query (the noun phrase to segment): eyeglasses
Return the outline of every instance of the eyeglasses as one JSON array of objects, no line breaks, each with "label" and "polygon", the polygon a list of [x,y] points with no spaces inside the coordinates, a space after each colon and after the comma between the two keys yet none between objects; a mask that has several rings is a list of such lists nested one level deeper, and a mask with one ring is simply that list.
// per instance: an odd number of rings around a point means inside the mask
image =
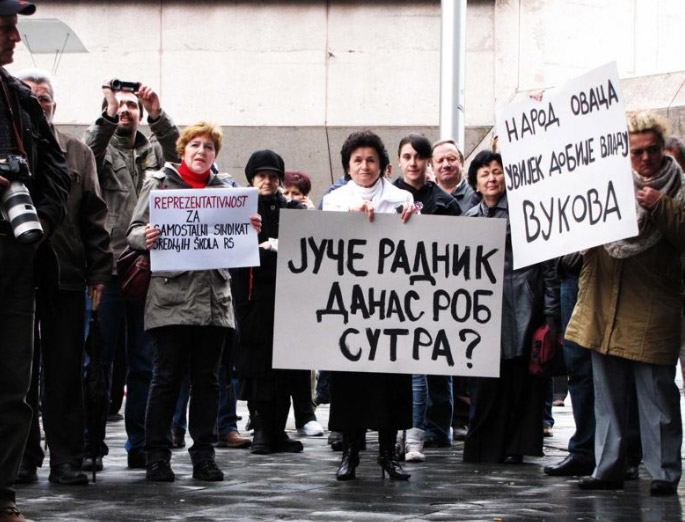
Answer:
[{"label": "eyeglasses", "polygon": [[657,154],[662,151],[662,147],[659,145],[654,145],[643,148],[639,148],[631,149],[630,152],[631,156],[637,158],[642,157],[645,152],[650,156],[653,156]]},{"label": "eyeglasses", "polygon": [[42,104],[50,104],[53,102],[52,98],[46,95],[41,95],[37,97],[38,101]]}]

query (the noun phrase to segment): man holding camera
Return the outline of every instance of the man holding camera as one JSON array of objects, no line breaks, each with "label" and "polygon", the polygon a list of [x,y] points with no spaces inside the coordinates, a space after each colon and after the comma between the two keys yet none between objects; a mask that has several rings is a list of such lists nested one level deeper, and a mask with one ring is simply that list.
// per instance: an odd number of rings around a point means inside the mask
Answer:
[{"label": "man holding camera", "polygon": [[[36,311],[40,341],[36,342],[31,386],[27,400],[34,410],[32,424],[17,481],[19,483],[30,483],[38,480],[36,469],[43,461],[38,415],[40,362],[42,358],[42,403],[43,423],[50,452],[50,482],[67,485],[88,484],[88,477],[80,471],[84,453],[84,417],[83,370],[85,299],[86,284],[96,309],[105,286],[110,280],[112,268],[112,254],[109,248],[109,235],[105,227],[107,208],[101,196],[92,150],[81,141],[64,134],[52,127],[58,142],[65,155],[72,183],[65,220],[55,230],[52,240],[60,266],[59,284],[53,287],[38,289]],[[41,105],[48,122],[52,123],[56,107],[52,77],[45,72],[38,70],[23,70],[16,75],[29,86]]]},{"label": "man holding camera", "polygon": [[[145,175],[145,171],[162,169],[165,161],[176,161],[177,155],[175,147],[179,134],[178,129],[162,109],[158,95],[149,87],[135,82],[123,82],[119,80],[105,80],[102,87],[104,98],[102,106],[103,112],[86,133],[85,139],[95,156],[101,190],[108,208],[107,228],[111,236],[111,246],[116,260],[126,245],[126,235]],[[151,339],[143,330],[144,302],[128,302],[122,298],[115,262],[111,284],[105,289],[99,310],[99,322],[106,344],[102,361],[109,370],[106,374],[108,392],[111,385],[111,368],[115,353],[121,344],[125,344],[127,359],[127,396],[125,414],[129,468],[145,468],[144,437],[145,412],[152,373],[152,352]],[[148,115],[147,120],[153,135],[149,140],[138,128],[145,111]],[[87,458],[83,469],[103,469],[101,456],[94,462]],[[102,440],[102,456],[108,452],[107,447]]]},{"label": "man holding camera", "polygon": [[[24,400],[29,386],[32,359],[35,287],[49,270],[55,276],[57,269],[56,263],[42,262],[45,252],[49,252],[49,244],[44,240],[63,219],[70,186],[70,181],[64,158],[39,105],[28,87],[9,75],[4,66],[12,62],[14,48],[20,37],[16,26],[18,14],[29,15],[35,13],[35,4],[17,0],[0,0],[0,191],[4,197],[13,189],[21,190],[20,220],[16,214],[17,208],[4,203],[0,220],[0,343],[0,477],[0,522],[25,520],[15,506],[15,493],[10,487],[16,479],[31,419],[31,409]],[[30,233],[25,234],[23,220],[30,222]]]}]

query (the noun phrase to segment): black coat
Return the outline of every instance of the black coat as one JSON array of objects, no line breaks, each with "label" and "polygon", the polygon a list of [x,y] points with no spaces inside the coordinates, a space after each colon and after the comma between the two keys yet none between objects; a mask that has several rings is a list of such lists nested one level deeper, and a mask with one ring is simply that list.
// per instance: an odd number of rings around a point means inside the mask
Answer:
[{"label": "black coat", "polygon": [[414,199],[415,203],[422,203],[421,214],[426,215],[447,215],[458,216],[462,214],[461,209],[456,199],[438,186],[434,182],[428,181],[420,189],[416,189],[399,178],[393,182],[395,186],[411,193]]},{"label": "black coat", "polygon": [[[407,374],[392,374],[341,372],[332,372],[330,380],[331,407],[329,421],[329,430],[341,432],[366,429],[379,430],[404,430],[412,427],[412,376]],[[433,185],[440,194],[434,192],[432,187],[427,184],[421,195],[425,197],[431,210],[441,207],[439,211],[433,212],[455,215],[459,215],[459,208],[455,200],[437,186]],[[408,190],[404,181],[398,180],[395,185],[412,193],[416,201],[424,202],[415,195],[416,189]]]},{"label": "black coat", "polygon": [[[47,234],[52,233],[63,220],[67,209],[67,201],[71,186],[71,180],[64,156],[40,105],[28,86],[10,75],[4,68],[0,66],[0,76],[7,89],[7,93],[12,111],[15,116],[16,131],[21,138],[30,170],[31,177],[26,184],[39,217],[48,230],[43,230]],[[34,260],[35,283],[37,287],[57,289],[59,273],[57,257],[49,239],[40,242]],[[0,219],[0,225],[5,233],[9,233],[9,222]],[[14,153],[22,153],[19,149]]]},{"label": "black coat", "polygon": [[506,193],[495,206],[489,210],[484,201],[472,208],[465,215],[469,217],[483,217],[507,219],[503,289],[501,349],[501,359],[508,359],[529,355],[533,334],[536,328],[543,325],[546,318],[559,325],[560,309],[560,289],[554,260],[542,262],[515,270],[513,268],[513,253],[510,226],[508,220],[509,211]]},{"label": "black coat", "polygon": [[412,428],[412,376],[407,374],[393,374],[332,372],[330,380],[331,407],[329,421],[329,430],[341,432],[366,429],[379,430],[403,430]]},{"label": "black coat", "polygon": [[[235,357],[236,370],[239,376],[245,378],[266,377],[272,368],[272,364],[277,253],[273,251],[259,248],[260,266],[236,269],[232,271],[233,282],[232,287],[239,337]],[[287,200],[279,193],[271,197],[258,196],[258,212],[262,218],[262,229],[259,235],[259,244],[271,238],[278,238],[280,208],[305,208],[295,200]]]},{"label": "black coat", "polygon": [[40,218],[49,223],[51,233],[62,221],[66,211],[66,205],[71,186],[71,180],[63,153],[46,119],[41,107],[28,86],[8,74],[4,68],[0,67],[0,76],[8,88],[8,93],[14,114],[20,116],[17,122],[17,130],[23,142],[32,176],[26,185],[31,195],[35,207]]}]

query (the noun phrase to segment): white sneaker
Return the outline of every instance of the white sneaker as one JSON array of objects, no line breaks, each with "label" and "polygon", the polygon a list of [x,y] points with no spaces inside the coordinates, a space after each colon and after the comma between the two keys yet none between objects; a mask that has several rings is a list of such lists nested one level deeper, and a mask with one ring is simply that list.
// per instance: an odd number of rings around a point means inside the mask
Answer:
[{"label": "white sneaker", "polygon": [[395,448],[395,452],[397,456],[398,460],[403,461],[405,456],[405,439],[406,431],[400,429],[397,433]]},{"label": "white sneaker", "polygon": [[424,442],[424,431],[417,428],[413,428],[407,431],[406,435],[405,450],[405,462],[421,462],[425,461],[425,456],[423,452]]},{"label": "white sneaker", "polygon": [[308,422],[302,427],[297,430],[298,434],[305,436],[321,436],[324,434],[324,430],[321,424],[317,420],[313,420]]}]

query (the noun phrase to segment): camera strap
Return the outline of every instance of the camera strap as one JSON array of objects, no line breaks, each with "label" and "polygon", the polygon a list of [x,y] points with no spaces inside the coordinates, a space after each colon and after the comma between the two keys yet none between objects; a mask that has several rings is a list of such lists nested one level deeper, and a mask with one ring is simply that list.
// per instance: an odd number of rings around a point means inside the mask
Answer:
[{"label": "camera strap", "polygon": [[10,99],[5,80],[3,79],[0,83],[2,85],[2,89],[6,105],[12,121],[12,126],[17,143],[18,148],[20,152],[24,157],[24,158],[28,158],[24,145],[17,127],[15,116]]}]

